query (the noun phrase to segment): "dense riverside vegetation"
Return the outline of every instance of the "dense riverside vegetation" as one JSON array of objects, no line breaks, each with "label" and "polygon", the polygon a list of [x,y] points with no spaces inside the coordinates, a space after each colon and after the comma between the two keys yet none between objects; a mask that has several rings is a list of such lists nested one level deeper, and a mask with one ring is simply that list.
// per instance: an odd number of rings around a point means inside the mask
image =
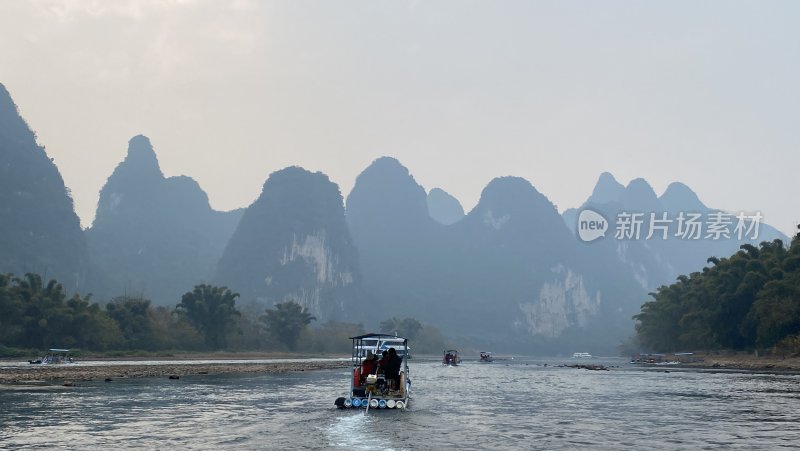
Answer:
[{"label": "dense riverside vegetation", "polygon": [[[235,351],[283,351],[349,353],[351,344],[348,337],[366,332],[363,325],[331,321],[308,328],[315,319],[306,309],[293,302],[285,302],[265,310],[263,305],[253,303],[237,306],[238,294],[225,287],[200,284],[184,294],[175,307],[153,306],[150,300],[135,296],[121,296],[104,303],[93,302],[90,295],[68,294],[62,284],[55,280],[45,283],[41,275],[29,273],[21,277],[10,274],[0,274],[0,355],[19,355],[20,349],[38,352],[51,347],[76,348],[91,351]],[[402,324],[413,324],[415,333],[425,340],[414,348],[420,352],[438,353],[444,346],[442,338],[436,329],[409,318]]]},{"label": "dense riverside vegetation", "polygon": [[638,322],[636,329],[640,344],[655,351],[671,351],[691,349],[728,349],[743,350],[775,347],[779,350],[800,353],[800,234],[798,232],[787,249],[782,241],[763,242],[758,247],[748,244],[742,245],[740,250],[728,258],[708,258],[711,266],[687,276],[680,276],[673,285],[662,286],[652,295],[655,299],[644,304],[639,314],[634,317]]}]

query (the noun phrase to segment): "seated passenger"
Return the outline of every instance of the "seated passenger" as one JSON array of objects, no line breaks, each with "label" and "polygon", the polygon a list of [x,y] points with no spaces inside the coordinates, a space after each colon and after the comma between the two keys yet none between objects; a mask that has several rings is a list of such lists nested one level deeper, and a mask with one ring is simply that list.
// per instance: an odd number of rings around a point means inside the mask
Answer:
[{"label": "seated passenger", "polygon": [[378,367],[377,371],[379,374],[383,374],[385,375],[387,365],[389,361],[388,355],[388,351],[382,351],[382,356],[378,363]]},{"label": "seated passenger", "polygon": [[364,385],[365,380],[368,375],[376,373],[377,362],[374,355],[372,351],[368,351],[366,359],[362,362],[361,369],[361,385]]}]

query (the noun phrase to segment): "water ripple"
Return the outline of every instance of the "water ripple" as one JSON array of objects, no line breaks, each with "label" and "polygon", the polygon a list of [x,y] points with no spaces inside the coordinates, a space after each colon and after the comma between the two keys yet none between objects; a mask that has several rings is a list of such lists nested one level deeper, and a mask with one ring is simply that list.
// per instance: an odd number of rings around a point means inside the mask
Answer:
[{"label": "water ripple", "polygon": [[455,368],[417,361],[412,364],[414,399],[408,411],[336,410],[332,401],[347,389],[349,372],[340,370],[254,375],[189,376],[179,380],[137,379],[82,383],[71,389],[61,388],[45,391],[0,391],[0,448],[34,448],[53,447],[81,449],[138,448],[225,449],[418,449],[601,448],[605,449],[766,448],[795,446],[798,439],[800,377],[795,375],[771,375],[728,372],[682,371],[663,372],[621,368],[605,372],[553,367],[552,362],[535,361],[494,364],[467,363]]}]

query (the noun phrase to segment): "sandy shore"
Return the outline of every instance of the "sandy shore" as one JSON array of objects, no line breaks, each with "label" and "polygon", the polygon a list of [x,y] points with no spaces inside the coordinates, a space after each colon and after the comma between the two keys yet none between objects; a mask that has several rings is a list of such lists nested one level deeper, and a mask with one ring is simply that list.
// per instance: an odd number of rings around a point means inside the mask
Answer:
[{"label": "sandy shore", "polygon": [[47,365],[34,365],[19,367],[8,367],[0,368],[0,384],[11,384],[34,381],[71,382],[126,378],[160,377],[236,373],[273,373],[343,368],[349,367],[350,361],[330,360],[308,360],[310,361],[264,362],[236,362],[212,363],[152,364],[127,362],[123,365],[116,364],[85,366],[79,364]]}]

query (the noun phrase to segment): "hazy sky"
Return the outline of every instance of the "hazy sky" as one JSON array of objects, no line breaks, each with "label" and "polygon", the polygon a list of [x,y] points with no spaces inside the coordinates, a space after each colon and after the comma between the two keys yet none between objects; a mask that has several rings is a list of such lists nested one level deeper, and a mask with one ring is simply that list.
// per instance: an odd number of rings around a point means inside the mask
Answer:
[{"label": "hazy sky", "polygon": [[685,181],[710,207],[762,211],[766,221],[791,234],[800,219],[797,180],[800,161],[800,2],[717,2],[351,1],[67,1],[0,1],[0,78],[64,176],[85,227],[92,221],[100,188],[127,151],[127,140],[140,133],[151,138],[166,176],[185,174],[198,180],[216,209],[243,207],[255,200],[268,173],[292,164],[327,173],[347,196],[358,173],[379,155],[395,155],[427,190],[439,186],[459,198],[467,210],[474,206],[483,187],[496,175],[524,176],[562,210],[583,203],[601,171],[611,171],[622,183],[644,176],[660,194],[671,181]]}]

